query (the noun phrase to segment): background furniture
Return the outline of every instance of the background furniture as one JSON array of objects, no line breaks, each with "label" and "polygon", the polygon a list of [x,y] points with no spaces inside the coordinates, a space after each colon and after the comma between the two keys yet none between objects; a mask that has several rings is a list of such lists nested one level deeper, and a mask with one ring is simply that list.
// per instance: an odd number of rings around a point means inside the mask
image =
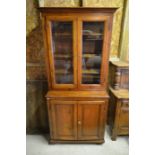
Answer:
[{"label": "background furniture", "polygon": [[129,91],[128,93],[129,85],[129,72],[128,63],[119,61],[115,62],[112,62],[111,60],[110,65],[110,88],[109,86],[110,101],[108,113],[108,123],[110,126],[112,133],[111,139],[116,141],[117,135],[128,135],[129,133]]},{"label": "background furniture", "polygon": [[112,27],[113,14],[117,8],[44,8],[40,8],[43,24],[44,40],[46,52],[45,57],[46,57],[46,61],[48,80],[48,86],[49,90],[46,96],[47,102],[49,120],[50,130],[50,143],[104,143],[104,133],[106,120],[108,101],[109,96],[107,92],[108,68],[109,53]]}]

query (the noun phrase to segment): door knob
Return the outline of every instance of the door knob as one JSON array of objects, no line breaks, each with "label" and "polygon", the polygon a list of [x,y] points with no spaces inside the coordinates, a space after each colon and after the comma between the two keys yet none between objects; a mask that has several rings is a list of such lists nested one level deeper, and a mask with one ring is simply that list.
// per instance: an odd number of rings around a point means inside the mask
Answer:
[{"label": "door knob", "polygon": [[78,121],[78,125],[81,125],[81,121]]}]

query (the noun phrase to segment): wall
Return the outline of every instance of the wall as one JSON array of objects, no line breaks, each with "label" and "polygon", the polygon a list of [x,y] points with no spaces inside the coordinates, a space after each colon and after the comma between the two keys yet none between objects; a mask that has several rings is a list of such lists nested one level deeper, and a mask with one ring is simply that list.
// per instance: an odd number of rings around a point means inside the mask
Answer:
[{"label": "wall", "polygon": [[[26,70],[27,74],[26,78],[27,86],[27,112],[26,121],[27,133],[31,133],[46,132],[48,131],[48,123],[46,106],[45,95],[47,91],[47,81],[45,67],[44,56],[43,39],[40,20],[39,19],[39,13],[36,8],[38,7],[38,0],[27,0],[26,3],[27,7],[26,12],[26,21],[27,25],[26,30],[27,39],[26,44]],[[128,61],[128,9],[128,5],[127,0],[82,0],[84,1],[76,0],[39,0],[40,5],[48,6],[61,7],[59,6],[68,7],[76,7],[81,5],[81,3],[86,7],[120,7],[115,14],[112,34],[112,38],[110,55],[110,59],[118,59],[119,57],[123,60]]]}]

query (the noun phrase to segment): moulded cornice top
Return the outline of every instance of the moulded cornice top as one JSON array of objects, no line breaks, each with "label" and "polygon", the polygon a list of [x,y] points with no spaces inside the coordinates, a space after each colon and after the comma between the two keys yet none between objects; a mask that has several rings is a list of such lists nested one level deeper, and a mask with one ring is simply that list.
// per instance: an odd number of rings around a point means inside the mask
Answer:
[{"label": "moulded cornice top", "polygon": [[49,12],[54,13],[58,13],[69,12],[73,12],[78,13],[85,12],[89,13],[87,12],[92,12],[90,13],[94,12],[98,13],[99,12],[109,13],[113,13],[119,8],[117,7],[111,7],[113,8],[107,7],[40,7],[38,8],[40,12],[45,13],[51,13]]}]

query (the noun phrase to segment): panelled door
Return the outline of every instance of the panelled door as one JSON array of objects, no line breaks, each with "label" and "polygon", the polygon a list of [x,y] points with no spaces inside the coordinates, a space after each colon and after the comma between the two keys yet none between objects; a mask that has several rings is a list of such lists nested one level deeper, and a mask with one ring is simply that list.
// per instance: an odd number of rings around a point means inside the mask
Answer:
[{"label": "panelled door", "polygon": [[109,42],[110,36],[109,25],[111,25],[110,20],[108,16],[104,15],[105,16],[89,16],[79,17],[78,20],[78,61],[79,65],[78,66],[78,87],[81,88],[88,89],[92,88],[97,89],[103,89],[107,81],[108,80],[104,78],[108,76],[107,75],[108,54],[107,50],[109,50],[109,45],[107,45],[108,40]]},{"label": "panelled door", "polygon": [[125,134],[129,132],[129,101],[127,100],[123,100],[121,104],[120,112],[119,117],[119,129],[120,131],[119,132],[123,134]]},{"label": "panelled door", "polygon": [[52,81],[52,88],[58,89],[62,89],[75,88],[77,87],[77,48],[76,49],[77,43],[77,21],[75,17],[69,17],[71,16],[64,17],[58,16],[47,16],[46,19],[47,38],[48,46],[47,44],[48,52],[48,56],[47,56],[50,66],[49,65],[49,70]]},{"label": "panelled door", "polygon": [[54,139],[61,140],[95,140],[102,139],[104,131],[103,131],[106,120],[106,116],[107,102],[105,101],[58,101],[52,100],[49,104],[49,115],[50,127],[52,135],[51,135]]},{"label": "panelled door", "polygon": [[107,106],[106,102],[102,101],[79,101],[78,104],[78,123],[78,140],[93,140],[102,139],[103,137],[103,132],[104,134],[103,128],[105,124],[102,124],[105,122],[106,116],[106,110]]},{"label": "panelled door", "polygon": [[50,129],[54,130],[52,131],[53,135],[52,135],[54,139],[61,140],[77,140],[77,106],[76,101],[51,101],[53,102],[49,104],[50,108],[49,112],[50,118],[50,124],[52,124],[52,127]]}]

